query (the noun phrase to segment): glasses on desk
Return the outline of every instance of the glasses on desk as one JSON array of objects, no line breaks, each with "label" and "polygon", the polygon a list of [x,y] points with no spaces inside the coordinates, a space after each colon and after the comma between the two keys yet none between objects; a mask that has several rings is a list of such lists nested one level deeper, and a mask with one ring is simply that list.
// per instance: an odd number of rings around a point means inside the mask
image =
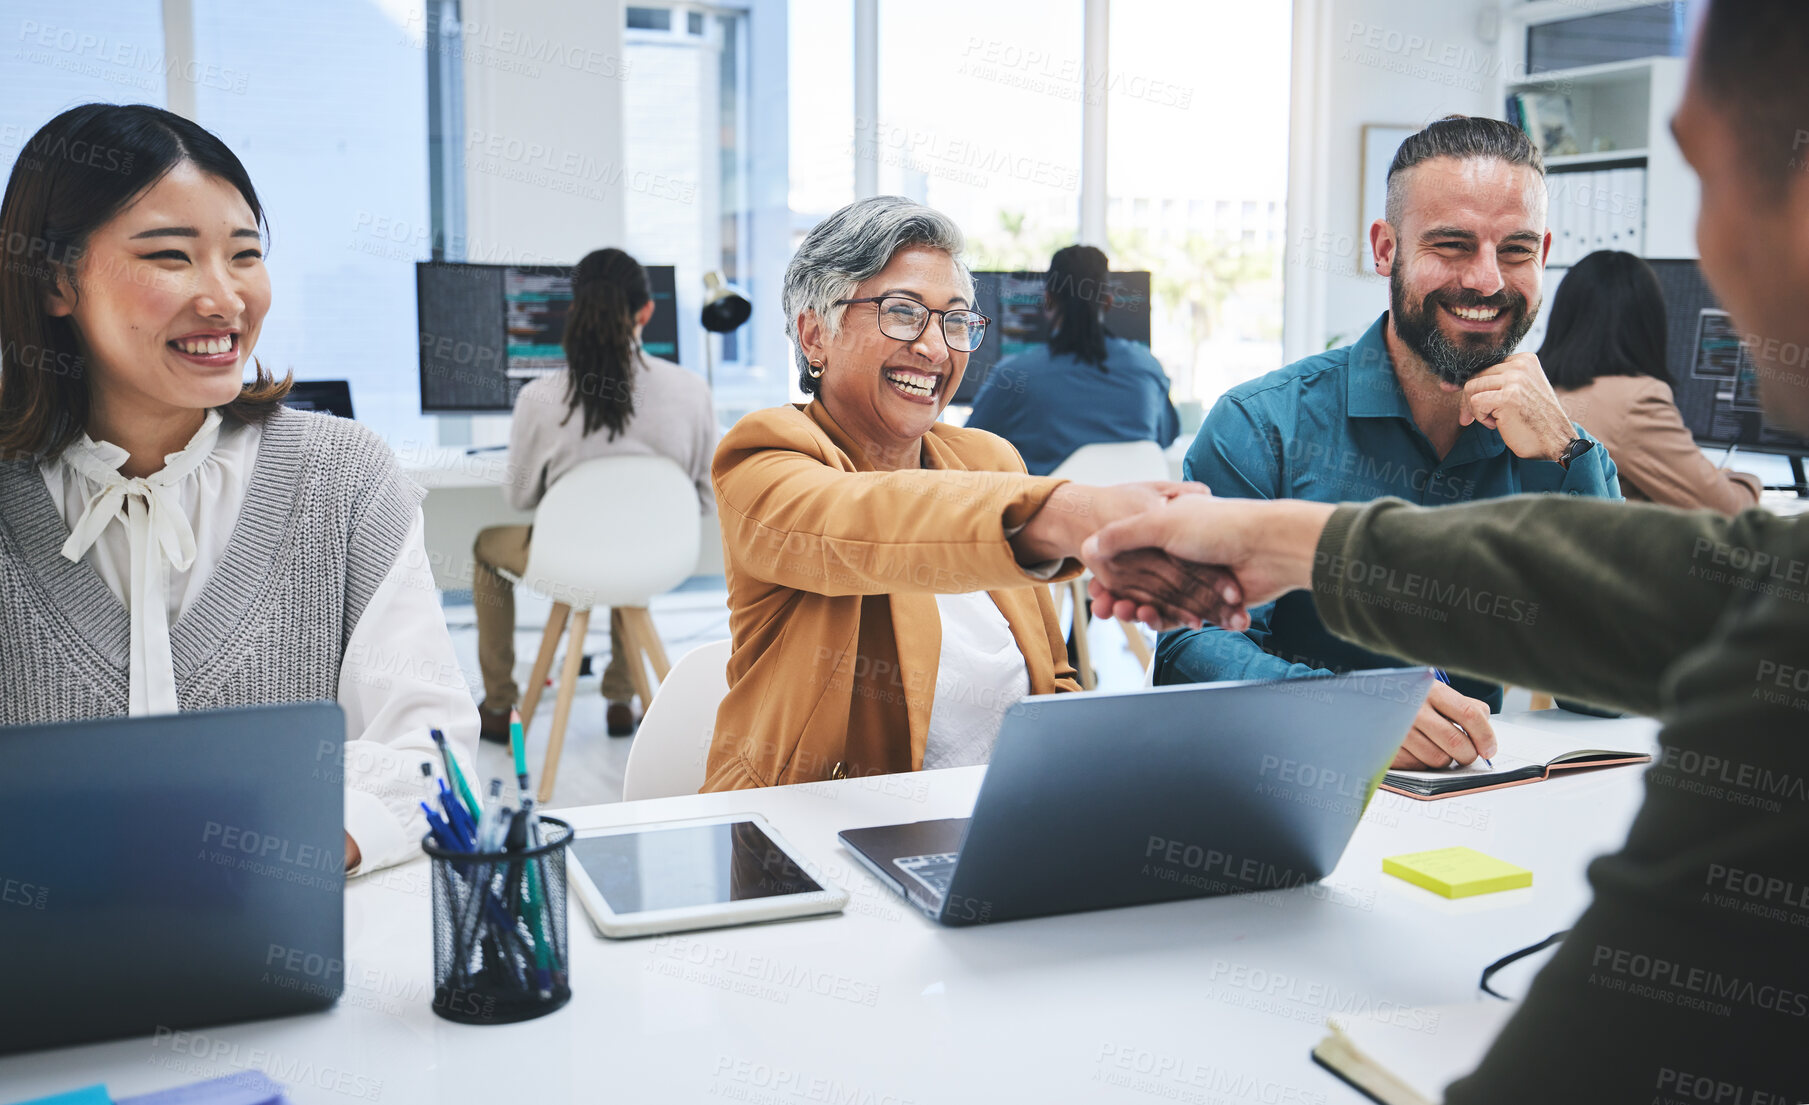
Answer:
[{"label": "glasses on desk", "polygon": [[991,319],[972,309],[934,310],[913,299],[901,296],[891,295],[837,300],[834,305],[843,306],[870,303],[876,303],[879,331],[886,336],[906,343],[915,341],[925,332],[932,316],[939,316],[943,338],[951,350],[971,353],[980,347]]}]

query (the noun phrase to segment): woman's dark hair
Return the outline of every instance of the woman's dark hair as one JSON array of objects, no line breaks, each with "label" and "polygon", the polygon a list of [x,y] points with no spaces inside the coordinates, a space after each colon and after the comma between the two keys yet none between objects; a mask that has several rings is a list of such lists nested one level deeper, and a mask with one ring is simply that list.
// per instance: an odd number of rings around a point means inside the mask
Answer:
[{"label": "woman's dark hair", "polygon": [[[260,230],[266,230],[262,209],[242,163],[219,138],[186,118],[152,106],[90,103],[67,110],[46,123],[24,144],[9,177],[0,213],[0,458],[55,456],[85,430],[90,407],[90,385],[72,319],[50,315],[45,301],[61,280],[80,297],[79,265],[91,235],[182,162],[233,185],[245,200]],[[222,412],[241,421],[260,421],[282,404],[291,380],[276,381],[258,365],[255,378]]]},{"label": "woman's dark hair", "polygon": [[624,429],[633,415],[633,375],[642,355],[635,330],[635,314],[652,299],[647,271],[631,256],[620,249],[608,248],[591,252],[580,261],[573,276],[573,300],[564,326],[563,343],[568,365],[567,411],[565,422],[582,407],[583,435],[607,426],[610,441]]},{"label": "woman's dark hair", "polygon": [[1622,251],[1595,251],[1576,263],[1562,281],[1554,297],[1549,323],[1538,357],[1553,387],[1578,390],[1600,376],[1650,376],[1672,385],[1667,365],[1667,316],[1663,294],[1654,271],[1642,258]]},{"label": "woman's dark hair", "polygon": [[1057,315],[1049,342],[1051,353],[1067,353],[1104,371],[1106,356],[1105,338],[1111,336],[1102,319],[1109,302],[1109,267],[1106,255],[1093,246],[1075,245],[1058,250],[1052,257],[1045,279],[1045,294]]}]

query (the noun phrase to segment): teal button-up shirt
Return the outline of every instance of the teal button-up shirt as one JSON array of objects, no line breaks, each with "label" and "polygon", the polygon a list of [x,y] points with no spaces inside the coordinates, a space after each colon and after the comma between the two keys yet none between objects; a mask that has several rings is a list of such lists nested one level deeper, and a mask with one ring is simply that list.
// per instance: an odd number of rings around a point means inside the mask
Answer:
[{"label": "teal button-up shirt", "polygon": [[[1227,391],[1207,417],[1185,459],[1184,476],[1207,484],[1216,496],[1359,503],[1391,495],[1425,507],[1541,491],[1620,499],[1616,466],[1599,443],[1565,468],[1553,462],[1518,458],[1495,431],[1475,422],[1463,428],[1450,452],[1442,459],[1418,427],[1397,377],[1385,339],[1386,313],[1355,344],[1311,357]],[[1240,634],[1217,629],[1179,630],[1163,635],[1158,645],[1155,675],[1157,684],[1281,678],[1402,665],[1403,661],[1365,650],[1331,635],[1320,622],[1310,594],[1298,592],[1251,611],[1251,628]],[[1506,617],[1536,617],[1537,597],[1477,595],[1464,579],[1416,581],[1400,598],[1437,618],[1441,603],[1487,604]],[[1453,686],[1462,693],[1500,708],[1500,687],[1454,675]]]}]

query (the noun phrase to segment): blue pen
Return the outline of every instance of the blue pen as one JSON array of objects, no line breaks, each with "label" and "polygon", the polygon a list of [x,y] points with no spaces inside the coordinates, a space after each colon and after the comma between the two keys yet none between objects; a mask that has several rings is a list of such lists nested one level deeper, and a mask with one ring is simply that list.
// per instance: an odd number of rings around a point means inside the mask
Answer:
[{"label": "blue pen", "polygon": [[442,779],[436,779],[437,789],[436,799],[440,807],[442,817],[446,824],[456,832],[460,829],[461,824],[456,813],[453,812],[453,806],[447,802],[448,788],[446,782]]},{"label": "blue pen", "polygon": [[442,849],[455,851],[462,850],[453,831],[425,802],[419,802],[426,817],[430,831],[436,842]]},{"label": "blue pen", "polygon": [[446,821],[452,828],[466,850],[475,850],[476,842],[476,826],[470,820],[470,814],[443,779],[439,781],[440,801],[446,813]]},{"label": "blue pen", "polygon": [[[1433,669],[1435,677],[1442,683],[1448,686],[1453,686],[1447,673],[1441,669]],[[1455,727],[1468,738],[1469,735],[1465,729],[1453,721],[1454,728]],[[1484,762],[1492,769],[1492,761],[1485,757]]]}]

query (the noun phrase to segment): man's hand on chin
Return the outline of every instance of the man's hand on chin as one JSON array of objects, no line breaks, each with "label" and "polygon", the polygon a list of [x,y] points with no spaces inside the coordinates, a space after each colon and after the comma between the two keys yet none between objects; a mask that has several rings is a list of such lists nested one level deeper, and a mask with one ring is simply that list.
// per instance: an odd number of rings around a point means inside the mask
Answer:
[{"label": "man's hand on chin", "polygon": [[1509,449],[1520,458],[1557,462],[1567,445],[1578,435],[1555,393],[1535,353],[1517,353],[1470,379],[1464,386],[1460,409],[1460,425],[1478,422],[1498,432]]}]

